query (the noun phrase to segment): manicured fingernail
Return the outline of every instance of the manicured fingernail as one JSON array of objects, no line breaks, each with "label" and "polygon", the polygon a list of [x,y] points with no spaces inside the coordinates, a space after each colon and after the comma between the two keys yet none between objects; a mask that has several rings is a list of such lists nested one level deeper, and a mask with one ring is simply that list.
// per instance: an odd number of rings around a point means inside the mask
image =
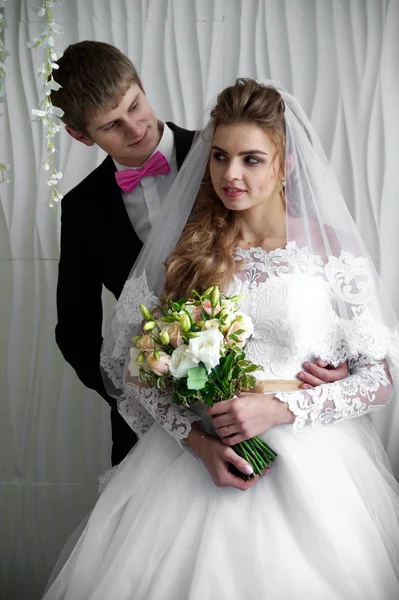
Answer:
[{"label": "manicured fingernail", "polygon": [[299,372],[301,373],[298,373],[297,377],[301,380],[305,380],[305,374],[303,372]]},{"label": "manicured fingernail", "polygon": [[303,362],[303,366],[306,370],[307,369],[309,368],[309,362],[305,362],[304,364]]},{"label": "manicured fingernail", "polygon": [[245,474],[249,475],[253,474],[253,469],[248,463],[246,466],[245,464],[244,470]]}]

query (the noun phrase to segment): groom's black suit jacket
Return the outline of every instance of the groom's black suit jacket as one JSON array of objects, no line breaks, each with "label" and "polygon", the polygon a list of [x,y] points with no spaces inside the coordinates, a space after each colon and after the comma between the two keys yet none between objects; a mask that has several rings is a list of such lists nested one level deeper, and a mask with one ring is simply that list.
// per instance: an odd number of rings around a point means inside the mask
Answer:
[{"label": "groom's black suit jacket", "polygon": [[[57,306],[58,320],[55,331],[57,343],[66,361],[70,363],[85,386],[95,390],[111,405],[112,441],[112,463],[117,464],[123,459],[136,442],[136,436],[117,411],[116,401],[107,395],[100,372],[100,352],[102,344],[102,289],[103,285],[118,298],[142,246],[132,226],[124,205],[120,190],[115,179],[115,166],[112,157],[108,156],[101,164],[65,196],[62,202],[61,225],[61,244],[57,290]],[[179,169],[191,146],[195,132],[183,129],[171,123],[167,123],[174,133],[177,165]]]}]

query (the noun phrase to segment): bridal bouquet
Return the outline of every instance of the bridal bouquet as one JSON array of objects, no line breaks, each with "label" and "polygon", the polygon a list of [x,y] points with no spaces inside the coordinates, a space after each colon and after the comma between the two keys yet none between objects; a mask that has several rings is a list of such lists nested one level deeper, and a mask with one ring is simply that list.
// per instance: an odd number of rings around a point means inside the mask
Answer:
[{"label": "bridal bouquet", "polygon": [[[131,339],[134,345],[130,350],[130,361],[128,368],[131,375],[138,375],[140,380],[150,387],[162,389],[169,387],[173,394],[173,401],[189,407],[193,403],[199,401],[210,406],[215,402],[232,398],[242,390],[247,390],[256,386],[256,380],[252,373],[263,368],[245,359],[245,346],[254,331],[251,319],[239,310],[238,301],[242,298],[238,296],[229,297],[219,291],[219,287],[213,286],[200,295],[194,290],[192,299],[168,300],[164,307],[156,306],[151,310],[140,304],[143,319],[142,334]],[[256,437],[233,445],[234,450],[251,464],[254,473],[259,475],[278,455],[260,439]],[[243,478],[249,478],[241,473]]]}]

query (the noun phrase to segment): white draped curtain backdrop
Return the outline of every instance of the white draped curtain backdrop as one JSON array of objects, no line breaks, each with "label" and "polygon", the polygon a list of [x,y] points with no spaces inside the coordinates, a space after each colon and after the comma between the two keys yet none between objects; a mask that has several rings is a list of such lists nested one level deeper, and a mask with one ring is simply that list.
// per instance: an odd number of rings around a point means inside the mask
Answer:
[{"label": "white draped curtain backdrop", "polygon": [[[399,55],[399,0],[84,0],[66,0],[53,11],[55,21],[61,24],[63,35],[56,36],[55,49],[59,55],[70,44],[87,38],[113,43],[136,63],[150,101],[159,117],[193,129],[207,102],[238,76],[274,79],[297,97],[312,121],[335,168],[346,199],[399,315],[398,257],[399,253],[399,109],[398,59]],[[108,406],[101,398],[82,385],[69,365],[65,363],[54,342],[55,310],[60,211],[47,208],[49,190],[42,164],[46,158],[42,125],[31,121],[31,109],[38,106],[41,84],[36,72],[43,59],[43,51],[28,49],[27,41],[40,35],[44,25],[34,9],[40,0],[8,0],[4,8],[9,27],[4,32],[5,47],[12,53],[6,62],[7,99],[0,122],[0,161],[12,164],[11,184],[0,186],[0,274],[1,278],[0,343],[1,394],[0,431],[1,456],[0,597],[9,600],[38,599],[63,543],[94,503],[97,496],[96,479],[109,465],[111,444]],[[57,140],[59,170],[65,174],[59,188],[64,194],[102,160],[103,152],[81,145],[62,131]],[[395,399],[389,407],[372,416],[397,476],[399,472],[399,409]],[[113,300],[104,295],[106,313],[110,312]],[[91,311],[81,297],[82,311]]]}]

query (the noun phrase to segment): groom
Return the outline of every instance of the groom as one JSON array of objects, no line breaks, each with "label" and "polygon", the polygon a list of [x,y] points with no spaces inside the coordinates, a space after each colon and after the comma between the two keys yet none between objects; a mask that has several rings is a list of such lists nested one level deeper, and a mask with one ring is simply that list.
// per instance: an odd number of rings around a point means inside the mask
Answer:
[{"label": "groom", "polygon": [[[94,41],[84,41],[68,47],[58,62],[59,69],[53,71],[54,79],[63,87],[51,93],[52,103],[64,111],[65,130],[76,140],[88,146],[99,145],[108,155],[103,162],[63,198],[61,218],[61,244],[57,291],[57,310],[56,341],[66,361],[70,363],[86,387],[96,390],[111,406],[112,440],[112,465],[120,463],[138,439],[118,412],[116,401],[107,394],[100,374],[100,354],[102,342],[102,290],[104,286],[118,298],[151,227],[161,214],[163,201],[192,144],[195,132],[180,128],[175,124],[158,120],[146,97],[142,83],[132,62],[114,46]],[[346,375],[346,365],[333,369],[309,363],[300,376],[305,385],[311,386],[340,379]]]}]

